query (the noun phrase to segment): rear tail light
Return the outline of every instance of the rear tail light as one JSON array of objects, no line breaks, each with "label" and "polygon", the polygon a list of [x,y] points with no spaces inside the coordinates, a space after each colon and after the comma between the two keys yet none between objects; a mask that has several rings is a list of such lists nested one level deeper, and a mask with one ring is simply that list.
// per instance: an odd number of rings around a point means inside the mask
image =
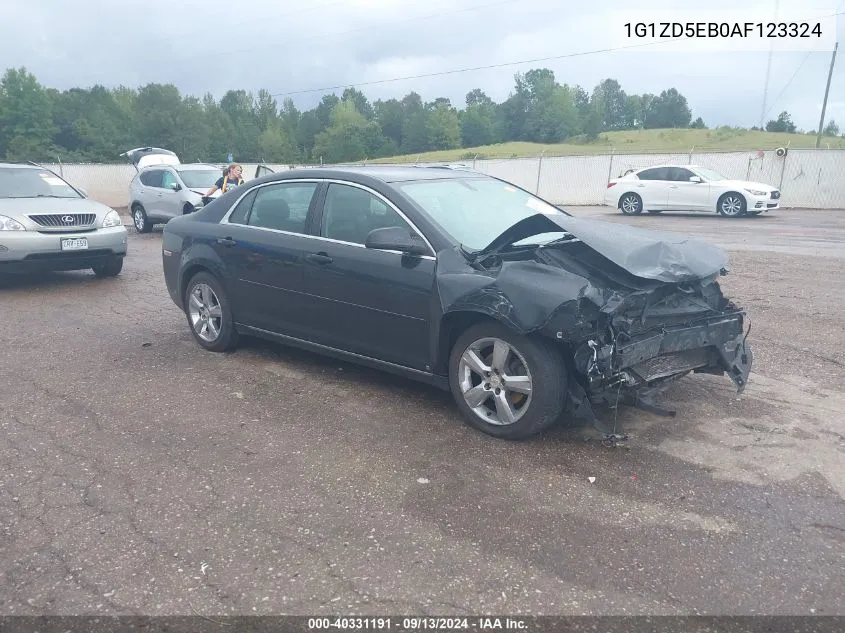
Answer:
[{"label": "rear tail light", "polygon": [[615,182],[608,182],[607,187],[608,188],[610,188],[616,184],[618,184]]}]

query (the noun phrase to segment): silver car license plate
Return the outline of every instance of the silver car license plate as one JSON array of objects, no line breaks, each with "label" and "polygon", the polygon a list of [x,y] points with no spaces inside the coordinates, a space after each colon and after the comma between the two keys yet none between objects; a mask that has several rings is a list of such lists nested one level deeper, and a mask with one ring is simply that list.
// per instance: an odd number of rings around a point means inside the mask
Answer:
[{"label": "silver car license plate", "polygon": [[63,251],[70,250],[84,250],[88,248],[88,243],[87,238],[66,238],[61,240],[61,248]]}]

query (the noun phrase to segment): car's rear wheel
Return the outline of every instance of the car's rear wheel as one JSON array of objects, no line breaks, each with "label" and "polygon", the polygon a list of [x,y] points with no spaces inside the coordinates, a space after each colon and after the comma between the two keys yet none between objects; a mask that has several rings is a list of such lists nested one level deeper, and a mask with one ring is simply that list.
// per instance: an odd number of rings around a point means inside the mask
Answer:
[{"label": "car's rear wheel", "polygon": [[635,193],[626,193],[620,198],[619,207],[623,214],[630,215],[637,215],[642,213],[643,209],[643,205],[641,197]]},{"label": "car's rear wheel", "polygon": [[147,215],[145,210],[141,204],[135,204],[132,208],[132,217],[134,226],[139,233],[149,233],[152,228],[152,224]]},{"label": "car's rear wheel", "polygon": [[450,387],[454,398],[466,421],[480,431],[499,438],[513,440],[525,439],[546,430],[558,421],[564,408],[567,385],[567,373],[562,359],[556,350],[542,340],[518,335],[498,323],[484,322],[472,326],[460,335],[451,352],[449,366]]},{"label": "car's rear wheel", "polygon": [[223,352],[233,349],[237,344],[238,336],[234,323],[230,302],[223,286],[214,276],[206,272],[199,272],[189,281],[185,296],[185,313],[194,338],[202,347],[210,351]]},{"label": "car's rear wheel", "polygon": [[119,275],[122,270],[124,258],[120,256],[111,256],[104,262],[95,266],[92,268],[95,275],[100,278],[107,277],[115,277]]},{"label": "car's rear wheel", "polygon": [[741,194],[734,192],[729,192],[721,196],[717,203],[717,209],[720,214],[725,217],[739,217],[746,214],[746,200]]}]

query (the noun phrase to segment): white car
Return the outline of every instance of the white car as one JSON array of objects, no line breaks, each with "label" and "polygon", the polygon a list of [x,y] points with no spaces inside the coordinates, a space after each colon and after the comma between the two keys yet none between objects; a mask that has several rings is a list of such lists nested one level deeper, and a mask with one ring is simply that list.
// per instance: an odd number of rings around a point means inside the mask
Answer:
[{"label": "white car", "polygon": [[753,215],[779,208],[780,190],[764,183],[728,179],[715,171],[694,165],[659,165],[629,173],[608,182],[604,204],[619,209],[626,215],[636,215],[646,211],[650,213],[659,213],[664,210],[681,211],[717,212],[726,217]]}]

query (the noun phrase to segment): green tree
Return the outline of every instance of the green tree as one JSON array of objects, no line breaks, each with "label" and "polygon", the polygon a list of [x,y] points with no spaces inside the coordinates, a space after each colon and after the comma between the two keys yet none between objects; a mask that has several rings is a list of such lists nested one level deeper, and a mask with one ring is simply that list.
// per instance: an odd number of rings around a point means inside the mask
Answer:
[{"label": "green tree", "polygon": [[651,129],[658,128],[688,128],[691,120],[691,111],[685,98],[674,87],[661,92],[659,96],[653,99],[646,110],[644,126]]},{"label": "green tree", "polygon": [[614,79],[605,79],[594,89],[593,98],[601,120],[601,131],[620,130],[626,129],[628,125],[627,114],[627,94],[622,90],[618,81]]},{"label": "green tree", "polygon": [[52,103],[49,95],[33,75],[23,67],[16,69],[8,69],[0,81],[0,154],[11,160],[43,160],[52,158],[55,154],[52,141],[56,129],[53,123]]},{"label": "green tree", "polygon": [[368,121],[356,108],[352,101],[340,101],[333,109],[330,116],[330,124],[328,128],[316,135],[315,140],[314,153],[315,157],[322,157],[323,161],[331,163],[359,161],[366,158],[381,156],[384,147],[385,140],[378,125],[374,122]]},{"label": "green tree", "polygon": [[823,134],[826,136],[838,136],[840,131],[839,127],[835,120],[831,120],[823,129]]},{"label": "green tree", "polygon": [[787,111],[783,111],[778,116],[776,120],[770,120],[766,125],[766,130],[770,132],[788,132],[793,133],[796,131],[796,127],[792,121],[791,116]]},{"label": "green tree", "polygon": [[429,149],[436,150],[454,149],[461,146],[461,126],[458,113],[451,105],[448,100],[436,100],[429,108],[426,124],[426,136]]}]

